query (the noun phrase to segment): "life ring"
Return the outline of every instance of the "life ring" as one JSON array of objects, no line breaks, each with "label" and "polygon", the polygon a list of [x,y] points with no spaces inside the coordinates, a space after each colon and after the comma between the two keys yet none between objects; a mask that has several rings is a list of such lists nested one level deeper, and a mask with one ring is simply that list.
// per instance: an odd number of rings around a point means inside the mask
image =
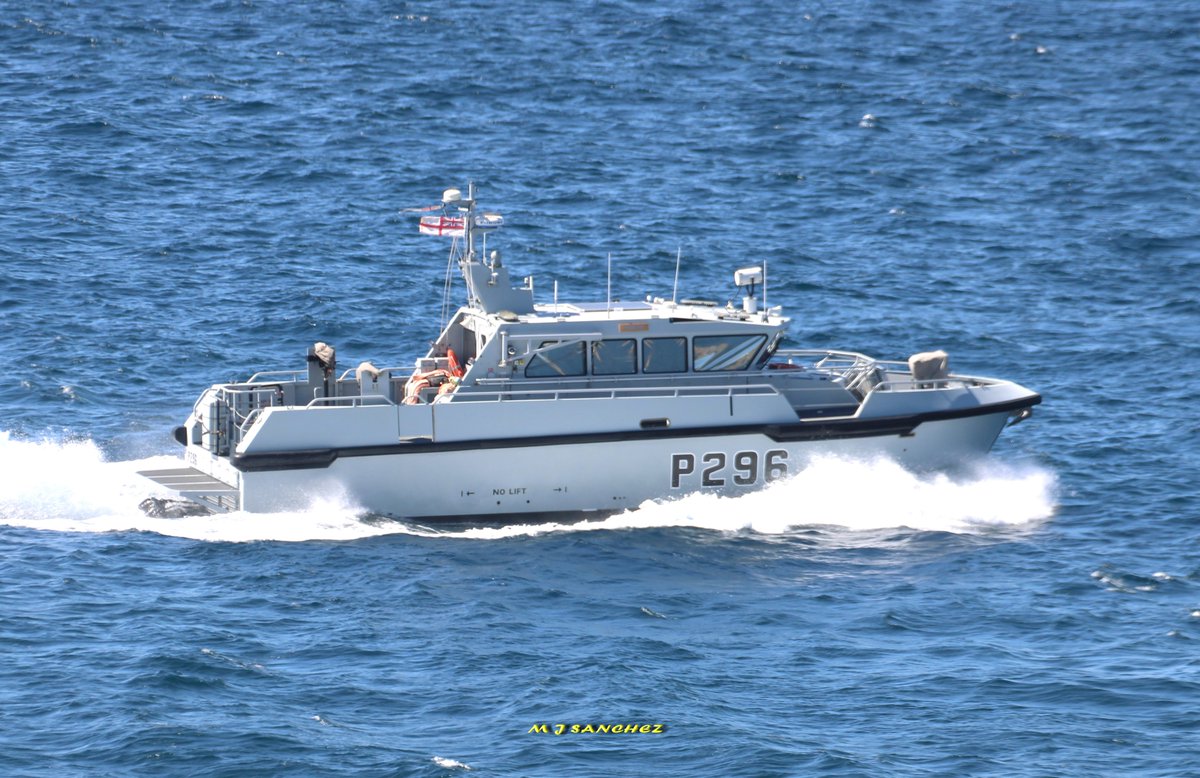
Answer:
[{"label": "life ring", "polygon": [[461,378],[464,374],[464,371],[453,349],[448,349],[446,354],[449,370],[455,377]]}]

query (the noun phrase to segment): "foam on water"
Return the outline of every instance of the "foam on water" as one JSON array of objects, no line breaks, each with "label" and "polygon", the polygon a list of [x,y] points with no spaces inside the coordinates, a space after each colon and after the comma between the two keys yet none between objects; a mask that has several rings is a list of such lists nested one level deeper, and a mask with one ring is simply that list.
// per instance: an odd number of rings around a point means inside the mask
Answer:
[{"label": "foam on water", "polygon": [[438,766],[447,769],[459,769],[469,771],[473,768],[462,762],[452,759],[438,756],[434,756],[431,761]]},{"label": "foam on water", "polygon": [[166,455],[131,461],[107,462],[97,445],[91,440],[58,441],[13,439],[9,433],[0,432],[0,470],[10,477],[10,485],[0,495],[0,523],[52,531],[99,532],[134,530],[200,540],[243,542],[259,540],[299,541],[308,540],[348,540],[395,531],[391,526],[376,527],[359,519],[364,510],[339,495],[330,495],[315,502],[304,511],[266,514],[231,513],[179,518],[158,518],[146,516],[137,506],[147,496],[171,497],[172,493],[137,475],[140,470],[182,467],[181,459]]},{"label": "foam on water", "polygon": [[905,527],[916,530],[971,533],[1030,524],[1053,515],[1057,480],[1051,472],[1035,466],[1016,468],[991,461],[963,474],[913,474],[887,458],[867,461],[822,457],[794,477],[755,493],[734,497],[697,493],[671,500],[648,500],[637,508],[599,520],[568,523],[525,524],[443,531],[396,522],[364,520],[365,511],[343,495],[330,494],[301,511],[264,514],[233,513],[177,518],[146,517],[136,506],[146,496],[171,496],[136,473],[140,470],[179,467],[180,459],[166,455],[131,461],[108,462],[93,441],[20,440],[0,431],[0,470],[11,476],[10,485],[0,496],[0,523],[46,530],[84,532],[136,530],[199,540],[237,542],[256,541],[348,540],[397,533],[435,537],[495,539],[563,532],[685,527],[725,532],[749,531],[776,535],[798,527],[825,525],[857,531]]},{"label": "foam on water", "polygon": [[969,472],[955,477],[944,473],[916,475],[890,459],[858,460],[827,457],[817,459],[797,475],[758,492],[736,496],[695,493],[673,500],[648,500],[635,509],[600,520],[566,524],[556,523],[473,529],[438,534],[472,538],[498,538],[554,532],[642,529],[660,527],[688,527],[727,532],[750,531],[762,534],[780,534],[801,526],[833,526],[852,531],[907,527],[914,530],[965,533],[985,532],[991,529],[1024,526],[1051,517],[1055,508],[1056,479],[1051,471],[1035,466],[1016,468],[996,462],[981,463]]}]

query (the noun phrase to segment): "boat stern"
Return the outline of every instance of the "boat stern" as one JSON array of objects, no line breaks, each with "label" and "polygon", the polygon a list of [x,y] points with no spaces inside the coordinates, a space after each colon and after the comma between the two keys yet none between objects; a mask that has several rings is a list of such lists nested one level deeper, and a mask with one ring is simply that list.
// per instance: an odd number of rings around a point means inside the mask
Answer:
[{"label": "boat stern", "polygon": [[184,425],[174,429],[174,439],[185,447],[183,467],[138,471],[140,475],[176,493],[179,499],[189,501],[213,512],[227,512],[241,509],[241,475],[227,457],[230,419],[229,407],[218,384],[201,395]]}]

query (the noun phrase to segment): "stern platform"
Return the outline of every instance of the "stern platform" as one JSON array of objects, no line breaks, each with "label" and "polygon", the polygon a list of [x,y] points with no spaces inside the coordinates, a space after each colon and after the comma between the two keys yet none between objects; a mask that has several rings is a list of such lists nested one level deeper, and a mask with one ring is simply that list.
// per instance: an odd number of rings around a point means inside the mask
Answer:
[{"label": "stern platform", "polygon": [[181,498],[193,501],[218,512],[237,511],[240,506],[240,497],[238,489],[203,472],[194,468],[175,468],[158,470],[140,471],[138,474],[178,493]]}]

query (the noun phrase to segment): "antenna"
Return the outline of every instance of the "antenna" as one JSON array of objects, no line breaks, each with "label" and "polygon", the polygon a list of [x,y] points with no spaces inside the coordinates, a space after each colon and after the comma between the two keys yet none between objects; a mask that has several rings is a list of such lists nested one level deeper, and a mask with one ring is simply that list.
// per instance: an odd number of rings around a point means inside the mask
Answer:
[{"label": "antenna", "polygon": [[606,312],[611,319],[611,300],[612,262],[612,257],[611,252],[609,252],[607,265],[608,272],[607,291]]},{"label": "antenna", "polygon": [[681,246],[677,246],[677,259],[676,263],[674,284],[673,288],[672,303],[676,302],[679,275],[681,258]]},{"label": "antenna", "polygon": [[763,320],[767,321],[769,317],[769,309],[767,303],[767,260],[764,255],[763,262],[762,294],[763,304]]}]

